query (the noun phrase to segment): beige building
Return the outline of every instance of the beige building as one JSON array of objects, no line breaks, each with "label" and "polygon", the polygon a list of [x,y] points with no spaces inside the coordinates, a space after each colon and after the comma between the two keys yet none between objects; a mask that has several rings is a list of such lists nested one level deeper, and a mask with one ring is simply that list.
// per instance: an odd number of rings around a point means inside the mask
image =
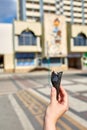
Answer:
[{"label": "beige building", "polygon": [[44,62],[46,66],[47,65],[46,62],[46,58],[48,59],[49,57],[50,67],[53,70],[66,70],[67,68],[67,41],[66,37],[67,39],[66,35],[67,37],[66,32],[66,18],[63,16],[62,15],[60,16],[52,14],[51,15],[49,14],[44,14],[44,55],[43,64]]},{"label": "beige building", "polygon": [[12,25],[10,24],[0,24],[0,36],[1,34],[0,41],[1,46],[0,51],[0,70],[2,71],[11,72],[15,71],[16,72],[23,71],[21,72],[27,71],[27,72],[39,66],[44,67],[49,67],[53,70],[67,70],[68,66],[69,67],[80,69],[85,67],[84,66],[85,62],[87,65],[87,59],[86,55],[87,49],[87,8],[86,10],[87,4],[87,0],[75,0],[77,1],[71,0],[42,0],[44,1],[38,0],[18,0],[17,3],[17,19]]},{"label": "beige building", "polygon": [[[86,39],[87,34],[86,30],[87,22],[87,8],[86,10],[87,4],[87,0],[75,0],[77,1],[71,0],[49,0],[51,1],[45,0],[42,1],[38,0],[19,0],[18,5],[18,19],[20,19],[26,21],[32,21],[30,20],[36,21],[40,21],[42,24],[43,22],[42,35],[44,35],[43,39],[44,42],[42,44],[42,52],[44,52],[44,56],[46,57],[46,42],[49,44],[48,39],[47,41],[45,40],[47,35],[45,34],[44,30],[46,30],[45,26],[43,25],[49,24],[44,21],[47,20],[43,18],[45,18],[45,15],[43,14],[48,14],[49,16],[50,17],[56,14],[59,16],[60,15],[64,16],[66,19],[66,32],[67,37],[65,36],[67,39],[67,45],[66,45],[68,52],[66,58],[67,56],[67,60],[63,60],[67,62],[62,62],[67,64],[66,65],[66,66],[76,68],[83,68],[83,56],[86,51],[87,42]],[[56,56],[60,57],[59,54]],[[84,29],[85,27],[85,31],[83,31]],[[86,49],[81,49],[84,48]],[[43,60],[42,62],[44,62]],[[44,31],[44,34],[43,33]],[[51,50],[52,52],[52,49]]]},{"label": "beige building", "polygon": [[[56,11],[55,4],[55,0],[47,1],[49,0],[42,0],[44,1],[36,0],[18,0],[17,7],[17,21],[14,22],[14,37],[15,35],[14,42],[14,51],[16,55],[15,60],[15,69],[16,71],[20,70],[20,72],[22,68],[27,71],[30,69],[40,66],[40,67],[44,67],[48,68],[50,63],[50,69],[67,69],[67,53],[66,34],[66,28],[65,17],[61,17],[59,22],[61,23],[60,27],[62,31],[62,26],[64,30],[62,33],[62,37],[59,37],[62,39],[58,39],[58,37],[57,32],[61,33],[60,29],[59,31],[54,28],[59,28],[55,25],[56,26],[52,26],[54,21],[57,17],[55,13]],[[28,35],[27,32],[29,33],[30,31],[34,33],[34,34],[37,38],[38,39],[36,45],[26,45],[27,43],[22,43],[24,42],[23,40],[21,44],[21,36],[22,35],[23,38],[25,34],[27,38]],[[48,40],[50,36],[51,40],[53,37],[52,35],[51,35],[47,35],[49,34],[46,29],[48,28],[48,24],[51,29],[51,30],[50,30],[53,34],[52,30],[53,31],[52,29],[55,29],[56,31],[53,35],[55,35],[57,35],[55,39],[55,36],[54,36],[53,45],[54,44],[52,48],[52,41],[51,42]],[[31,63],[30,64],[26,62],[26,58],[23,55],[23,54],[28,55],[29,52],[31,54],[29,55],[34,55],[34,57]],[[46,45],[47,41],[51,45],[49,53],[49,58],[48,60],[47,43]],[[56,54],[52,54],[52,49],[55,48],[56,50]],[[60,43],[55,43],[55,40],[56,40],[56,42],[61,41],[61,46]],[[64,20],[63,26],[62,25],[62,20]],[[26,42],[30,40],[28,39],[24,41]],[[47,17],[51,17],[51,19],[47,19],[49,18]],[[62,43],[64,39],[64,41],[66,42]],[[23,35],[22,33],[26,32]],[[25,45],[21,45],[24,44],[26,44]],[[23,56],[24,58],[24,59],[22,58]],[[30,42],[29,44],[31,44]],[[24,62],[25,60],[25,64]],[[50,21],[51,20],[51,23]],[[64,36],[63,34],[64,33]],[[30,36],[29,37],[30,39]],[[22,56],[19,56],[20,55]]]},{"label": "beige building", "polygon": [[60,14],[65,16],[66,17],[67,29],[67,37],[68,53],[68,66],[70,67],[79,69],[84,68],[84,60],[85,60],[83,56],[87,51],[87,0],[61,0],[63,1],[59,0],[56,0],[56,12],[59,16]]},{"label": "beige building", "polygon": [[16,5],[18,5],[17,12],[17,19],[19,19],[27,21],[32,21],[30,20],[36,21],[40,21],[42,16],[42,14],[43,12],[48,13],[54,13],[54,15],[56,10],[55,5],[55,0],[49,0],[51,1],[45,0],[18,0],[18,4]]},{"label": "beige building", "polygon": [[12,30],[12,24],[0,24],[0,72],[5,72],[3,71],[8,72],[12,72],[14,69],[14,63],[13,54],[14,56],[13,51],[13,39],[12,35],[13,37]]},{"label": "beige building", "polygon": [[40,57],[42,50],[40,41],[41,31],[41,24],[38,22],[30,22],[18,21],[14,21],[14,26],[13,24],[14,28],[14,58],[15,70],[16,72],[19,71],[25,72],[26,70],[27,72],[34,68],[39,66],[39,62],[38,58]]},{"label": "beige building", "polygon": [[67,37],[68,41],[67,39],[68,47],[68,63],[69,67],[73,68],[82,69],[80,68],[84,69],[84,60],[85,60],[83,56],[87,51],[87,27],[86,25],[72,24],[72,25],[68,23],[67,26]]},{"label": "beige building", "polygon": [[66,17],[66,21],[70,23],[79,24],[87,24],[87,0],[56,0],[56,14],[60,14],[65,16]]},{"label": "beige building", "polygon": [[41,44],[40,40],[41,32],[41,24],[37,22],[28,22],[18,21],[14,21],[13,25],[11,24],[0,24],[0,45],[0,72],[27,72],[35,68],[36,67],[38,67],[40,63],[39,64],[39,59],[41,56],[42,49],[40,44]]}]

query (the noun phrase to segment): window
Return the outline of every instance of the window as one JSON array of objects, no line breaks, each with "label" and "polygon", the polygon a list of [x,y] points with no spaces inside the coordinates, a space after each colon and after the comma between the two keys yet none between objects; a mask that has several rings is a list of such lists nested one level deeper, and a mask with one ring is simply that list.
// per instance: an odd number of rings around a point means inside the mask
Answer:
[{"label": "window", "polygon": [[53,57],[55,58],[49,57],[49,59],[45,58],[42,60],[43,67],[44,66],[48,66],[50,63],[50,66],[54,66],[52,65],[57,66],[61,64],[64,64],[64,62],[63,58]]},{"label": "window", "polygon": [[27,66],[34,65],[34,63],[35,53],[16,53],[15,55],[16,61],[17,59],[16,66]]},{"label": "window", "polygon": [[36,39],[37,39],[33,32],[29,31],[30,32],[23,31],[25,32],[22,32],[18,39],[19,39],[19,45],[28,45],[26,46],[31,45],[36,45]]},{"label": "window", "polygon": [[29,1],[27,0],[26,3],[37,4],[39,4],[39,1]]},{"label": "window", "polygon": [[81,33],[82,34],[80,34],[76,37],[74,39],[74,45],[77,46],[86,46],[86,36],[85,35]]}]

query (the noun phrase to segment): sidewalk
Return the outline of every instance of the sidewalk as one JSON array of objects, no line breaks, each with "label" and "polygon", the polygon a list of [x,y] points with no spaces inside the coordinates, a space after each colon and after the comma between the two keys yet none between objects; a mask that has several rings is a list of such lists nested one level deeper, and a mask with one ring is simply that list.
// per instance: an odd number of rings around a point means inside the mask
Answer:
[{"label": "sidewalk", "polygon": [[[17,74],[18,75],[46,75],[51,74],[51,71],[42,69],[43,70],[37,70],[29,72],[21,73],[23,72],[19,73],[18,72],[16,73],[3,73],[5,72],[0,73],[1,78],[2,77],[5,77]],[[69,70],[64,70],[63,73],[66,74],[75,74],[76,72],[76,74],[80,73],[85,74],[87,73],[87,70],[75,69],[67,69]]]},{"label": "sidewalk", "polygon": [[[27,73],[23,73],[24,76],[25,74],[28,75],[50,75],[51,73],[51,71],[46,71],[43,70],[39,71],[35,71]],[[84,74],[85,73],[86,75],[87,71],[81,70],[72,69],[68,69],[68,70],[63,71],[63,74],[81,74],[79,73]]]}]

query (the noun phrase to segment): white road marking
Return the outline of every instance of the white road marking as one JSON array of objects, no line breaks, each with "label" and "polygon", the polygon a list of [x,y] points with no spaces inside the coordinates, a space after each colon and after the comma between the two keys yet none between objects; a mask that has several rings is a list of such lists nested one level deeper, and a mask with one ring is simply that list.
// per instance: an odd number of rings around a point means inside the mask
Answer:
[{"label": "white road marking", "polygon": [[27,117],[24,112],[15,99],[12,95],[9,95],[8,97],[17,115],[24,129],[25,130],[35,130]]},{"label": "white road marking", "polygon": [[66,114],[68,115],[81,124],[85,127],[87,127],[87,121],[78,116],[70,111],[69,110]]},{"label": "white road marking", "polygon": [[64,85],[63,87],[67,90],[71,91],[72,92],[81,92],[85,90],[86,92],[87,90],[87,86],[82,84],[75,84],[71,85]]},{"label": "white road marking", "polygon": [[72,79],[74,81],[83,83],[87,83],[87,78],[85,77],[82,78]]},{"label": "white road marking", "polygon": [[[69,101],[71,102],[68,102],[72,105],[70,105],[71,109],[73,106],[73,109],[79,112],[82,111],[87,110],[86,107],[87,109],[87,103],[81,102],[81,101],[74,98],[70,96],[69,98],[70,100]],[[73,120],[75,120],[84,126],[87,127],[87,121],[86,121],[82,118],[73,113],[74,112],[68,111],[67,114],[68,115],[73,118],[75,119]],[[34,90],[30,89],[28,89],[29,91],[30,92],[38,96],[39,97],[41,97],[39,98],[48,102],[51,102],[49,101],[51,100],[46,97],[42,95]],[[75,104],[76,101],[77,104]],[[42,91],[43,93],[43,88]],[[44,93],[45,95],[45,90]],[[80,107],[79,105],[80,103]],[[40,90],[41,92],[41,89]],[[82,104],[81,105],[81,103],[82,103]],[[77,109],[77,107],[78,107],[78,108]]]},{"label": "white road marking", "polygon": [[74,109],[76,112],[80,112],[87,111],[87,103],[84,102],[80,100],[73,97],[69,96],[69,102],[70,108]]},{"label": "white road marking", "polygon": [[[39,98],[48,102],[50,102],[50,99],[47,98],[34,90],[30,88],[28,89],[29,91],[30,92],[34,94],[39,97],[41,97]],[[44,93],[45,93],[45,92],[44,91]]]}]

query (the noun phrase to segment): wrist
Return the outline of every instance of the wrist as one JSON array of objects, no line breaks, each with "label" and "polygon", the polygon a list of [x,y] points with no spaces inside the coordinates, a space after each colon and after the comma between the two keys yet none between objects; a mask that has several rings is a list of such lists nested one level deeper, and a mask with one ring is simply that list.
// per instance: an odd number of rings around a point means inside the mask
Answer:
[{"label": "wrist", "polygon": [[44,124],[45,122],[44,126],[44,130],[56,130],[56,127],[55,122],[54,124],[51,120],[45,119],[45,120]]},{"label": "wrist", "polygon": [[45,125],[44,123],[45,129],[43,130],[56,130],[56,122],[51,119],[50,116],[45,116],[45,122],[44,120]]},{"label": "wrist", "polygon": [[55,115],[51,113],[49,114],[50,113],[46,113],[45,117],[45,121],[49,123],[49,122],[55,125],[56,125],[57,119]]}]

